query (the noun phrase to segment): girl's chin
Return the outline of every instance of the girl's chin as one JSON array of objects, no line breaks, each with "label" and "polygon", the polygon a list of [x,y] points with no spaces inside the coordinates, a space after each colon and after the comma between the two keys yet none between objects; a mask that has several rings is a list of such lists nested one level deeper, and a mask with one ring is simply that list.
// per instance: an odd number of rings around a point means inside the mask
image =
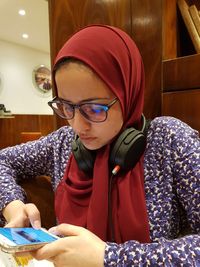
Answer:
[{"label": "girl's chin", "polygon": [[83,143],[84,147],[85,147],[89,150],[96,150],[102,147],[100,146],[90,145]]},{"label": "girl's chin", "polygon": [[96,144],[93,142],[94,143],[90,142],[82,141],[82,143],[84,146],[85,147],[90,150],[95,150],[99,149],[104,145],[98,144]]}]

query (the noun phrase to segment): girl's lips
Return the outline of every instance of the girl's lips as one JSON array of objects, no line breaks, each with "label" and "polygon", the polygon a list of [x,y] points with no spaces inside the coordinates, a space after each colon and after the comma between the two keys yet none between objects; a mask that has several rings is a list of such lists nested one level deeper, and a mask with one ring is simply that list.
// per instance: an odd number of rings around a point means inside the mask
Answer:
[{"label": "girl's lips", "polygon": [[84,136],[86,137],[81,137],[79,138],[83,141],[87,141],[85,142],[89,141],[92,141],[96,139],[96,137],[88,137]]}]

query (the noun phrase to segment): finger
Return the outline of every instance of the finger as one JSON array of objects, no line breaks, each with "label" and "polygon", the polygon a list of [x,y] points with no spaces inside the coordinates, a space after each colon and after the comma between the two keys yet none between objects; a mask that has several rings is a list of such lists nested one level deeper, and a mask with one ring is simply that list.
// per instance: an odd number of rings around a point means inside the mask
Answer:
[{"label": "finger", "polygon": [[27,227],[31,224],[30,223],[28,218],[24,218],[18,217],[20,218],[15,218],[17,219],[13,220],[12,221],[7,223],[4,227],[6,228],[10,228],[23,227]]},{"label": "finger", "polygon": [[61,224],[57,226],[49,229],[49,233],[50,231],[51,233],[56,235],[71,236],[76,236],[81,234],[86,231],[85,230],[85,229],[81,227],[72,225],[70,224]]},{"label": "finger", "polygon": [[64,251],[65,250],[66,252],[66,246],[65,241],[64,243],[62,239],[60,239],[45,245],[41,248],[35,251],[33,251],[32,250],[31,255],[38,260],[48,260],[52,261],[53,258]]},{"label": "finger", "polygon": [[[16,222],[10,222],[8,223],[3,227],[8,228],[12,228],[21,227],[21,224],[19,224]],[[24,226],[24,225],[23,224],[23,226]]]},{"label": "finger", "polygon": [[26,203],[26,212],[32,226],[32,227],[37,229],[41,228],[41,220],[40,213],[36,206],[32,203],[28,203],[27,205]]}]

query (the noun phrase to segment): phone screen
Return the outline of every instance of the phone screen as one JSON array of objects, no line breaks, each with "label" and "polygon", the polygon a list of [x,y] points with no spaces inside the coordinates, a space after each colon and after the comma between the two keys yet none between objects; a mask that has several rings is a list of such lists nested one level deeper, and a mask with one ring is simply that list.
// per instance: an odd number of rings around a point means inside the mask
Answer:
[{"label": "phone screen", "polygon": [[57,238],[49,234],[41,229],[27,228],[0,228],[0,234],[1,234],[17,245],[25,245],[36,244],[46,242],[48,243],[49,242],[55,241]]}]

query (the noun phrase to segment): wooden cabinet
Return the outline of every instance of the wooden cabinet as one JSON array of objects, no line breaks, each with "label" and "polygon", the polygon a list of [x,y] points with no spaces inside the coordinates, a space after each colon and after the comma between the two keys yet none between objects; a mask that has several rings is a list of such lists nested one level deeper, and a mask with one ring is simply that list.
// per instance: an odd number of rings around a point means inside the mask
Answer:
[{"label": "wooden cabinet", "polygon": [[[163,72],[162,95],[162,115],[168,115],[176,117],[187,123],[194,128],[200,131],[200,107],[200,54],[196,54],[195,50],[180,13],[175,0],[170,1],[166,0],[164,2],[163,27],[163,38],[164,42],[163,53]],[[199,9],[200,5],[200,1],[191,1],[187,1],[188,5],[195,4]]]}]

